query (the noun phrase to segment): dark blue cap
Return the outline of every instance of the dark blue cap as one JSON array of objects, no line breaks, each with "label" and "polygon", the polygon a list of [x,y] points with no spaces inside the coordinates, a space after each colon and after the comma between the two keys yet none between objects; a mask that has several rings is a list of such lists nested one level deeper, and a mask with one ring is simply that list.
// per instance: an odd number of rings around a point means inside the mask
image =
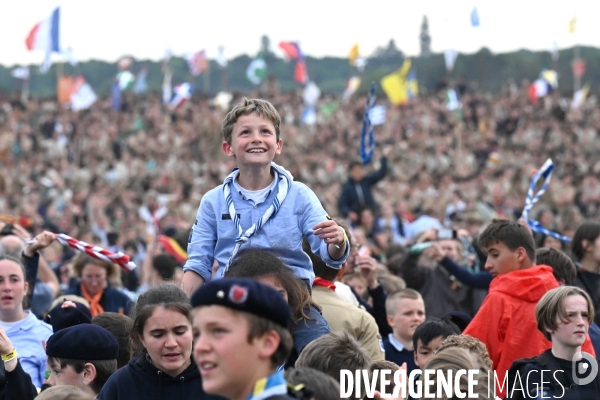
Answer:
[{"label": "dark blue cap", "polygon": [[44,319],[44,321],[52,326],[55,333],[65,328],[76,325],[86,323],[91,323],[92,316],[89,308],[82,304],[75,302],[75,306],[62,308],[62,303],[53,308]]},{"label": "dark blue cap", "polygon": [[91,361],[96,360],[111,360],[117,358],[119,350],[119,345],[114,335],[102,327],[90,324],[81,324],[62,329],[52,335],[48,340],[46,347],[46,354],[51,357],[70,359]]},{"label": "dark blue cap", "polygon": [[281,294],[271,287],[263,284],[251,279],[243,278],[224,278],[211,281],[195,291],[191,298],[191,303],[193,307],[217,305],[252,314],[267,319],[284,327],[288,328],[291,322],[291,311],[289,306]]}]

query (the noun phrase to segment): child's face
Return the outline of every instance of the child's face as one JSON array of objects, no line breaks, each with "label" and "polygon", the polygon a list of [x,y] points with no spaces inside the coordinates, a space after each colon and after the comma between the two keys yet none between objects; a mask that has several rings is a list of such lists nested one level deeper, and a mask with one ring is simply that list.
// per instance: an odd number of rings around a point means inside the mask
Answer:
[{"label": "child's face", "polygon": [[417,342],[417,348],[415,349],[414,356],[415,363],[419,368],[424,369],[431,359],[441,344],[444,339],[441,335],[438,337],[433,339],[426,345],[424,345],[420,338]]},{"label": "child's face", "polygon": [[485,269],[489,271],[494,277],[501,274],[506,274],[520,269],[520,266],[526,256],[525,248],[520,247],[515,250],[511,250],[504,244],[499,242],[495,242],[486,247],[487,254],[488,254],[485,265]]},{"label": "child's face", "polygon": [[263,359],[270,369],[270,354],[266,354],[263,337],[256,338],[249,344],[248,339],[249,329],[247,320],[241,314],[223,306],[212,305],[197,308],[193,312],[193,327],[195,342],[193,357],[201,373],[204,392],[220,395],[227,398],[244,398],[251,393],[253,387],[257,380],[269,375],[260,369],[265,363],[258,362]]},{"label": "child's face", "polygon": [[392,328],[395,336],[405,341],[412,341],[412,337],[417,327],[425,321],[425,309],[423,299],[412,299],[402,298],[395,300],[398,302],[396,312],[392,315],[388,315],[388,323]]},{"label": "child's face", "polygon": [[277,140],[276,131],[272,122],[268,119],[254,113],[240,116],[233,126],[232,132],[231,143],[223,142],[222,147],[224,152],[230,157],[236,158],[238,166],[254,167],[259,166],[270,165],[276,155],[281,153],[282,147],[282,139]]},{"label": "child's face", "polygon": [[564,302],[565,313],[570,322],[566,323],[557,318],[557,323],[558,327],[555,331],[551,331],[553,347],[558,346],[565,348],[577,348],[583,345],[589,329],[588,312],[588,304],[586,299],[580,295],[572,295],[567,297]]},{"label": "child's face", "polygon": [[366,290],[366,286],[365,282],[357,278],[353,278],[345,282],[347,284],[354,288],[358,295],[364,298]]},{"label": "child's face", "polygon": [[47,381],[51,386],[68,385],[77,387],[83,389],[83,373],[77,373],[72,366],[68,365],[61,369],[60,364],[55,361],[50,365],[51,373]]}]

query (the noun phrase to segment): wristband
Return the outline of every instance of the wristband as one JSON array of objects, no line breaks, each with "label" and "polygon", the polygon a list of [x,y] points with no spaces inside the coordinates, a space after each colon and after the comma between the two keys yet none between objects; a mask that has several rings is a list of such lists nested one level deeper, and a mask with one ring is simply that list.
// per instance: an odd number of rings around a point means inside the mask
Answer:
[{"label": "wristband", "polygon": [[337,246],[342,246],[347,240],[347,236],[345,231],[344,229],[343,241]]},{"label": "wristband", "polygon": [[2,355],[1,357],[2,361],[7,362],[8,362],[16,358],[17,358],[17,353],[16,349],[13,349],[13,351],[5,355]]}]

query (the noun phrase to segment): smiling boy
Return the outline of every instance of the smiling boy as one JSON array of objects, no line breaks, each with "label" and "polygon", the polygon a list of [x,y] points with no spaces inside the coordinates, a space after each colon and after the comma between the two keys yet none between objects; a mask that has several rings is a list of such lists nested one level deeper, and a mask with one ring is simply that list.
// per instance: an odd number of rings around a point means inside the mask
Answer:
[{"label": "smiling boy", "polygon": [[[549,340],[536,329],[535,306],[545,293],[559,286],[555,278],[551,267],[544,265],[535,265],[535,245],[533,237],[526,227],[518,223],[505,220],[493,220],[479,237],[479,246],[486,250],[488,255],[485,267],[494,277],[490,285],[489,292],[478,312],[463,333],[473,336],[485,343],[497,375],[502,379],[514,360],[525,357],[532,357],[551,347]],[[584,350],[595,354],[588,338]],[[497,393],[505,394],[506,387],[501,391],[498,385]]]},{"label": "smiling boy", "polygon": [[214,259],[219,263],[214,278],[220,278],[231,264],[240,247],[262,248],[275,254],[310,288],[314,279],[311,261],[302,248],[302,238],[306,237],[310,243],[312,251],[324,260],[331,268],[340,269],[348,256],[350,247],[343,229],[330,218],[313,192],[305,185],[294,181],[290,173],[273,162],[274,156],[281,154],[283,143],[280,134],[281,119],[273,105],[265,100],[244,98],[242,102],[234,107],[225,117],[222,127],[223,138],[222,149],[227,156],[235,159],[238,167],[225,179],[224,183],[203,196],[188,242],[188,260],[185,265],[182,287],[189,296],[199,287],[210,280]]}]

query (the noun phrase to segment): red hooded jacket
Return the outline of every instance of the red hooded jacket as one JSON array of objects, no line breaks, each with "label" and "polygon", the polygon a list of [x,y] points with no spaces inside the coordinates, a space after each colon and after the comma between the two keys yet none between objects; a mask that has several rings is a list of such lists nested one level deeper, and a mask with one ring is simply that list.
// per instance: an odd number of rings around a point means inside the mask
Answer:
[{"label": "red hooded jacket", "polygon": [[[551,347],[551,342],[547,340],[537,328],[535,309],[538,302],[545,293],[560,286],[553,275],[552,268],[545,265],[539,265],[529,268],[500,275],[491,281],[488,295],[485,299],[478,312],[463,333],[473,336],[483,342],[486,346],[493,364],[493,368],[501,384],[512,363],[519,358],[535,357]],[[596,356],[588,335],[583,346],[582,350]],[[501,399],[506,395],[506,384],[502,390],[497,386],[497,393],[502,392]]]}]

